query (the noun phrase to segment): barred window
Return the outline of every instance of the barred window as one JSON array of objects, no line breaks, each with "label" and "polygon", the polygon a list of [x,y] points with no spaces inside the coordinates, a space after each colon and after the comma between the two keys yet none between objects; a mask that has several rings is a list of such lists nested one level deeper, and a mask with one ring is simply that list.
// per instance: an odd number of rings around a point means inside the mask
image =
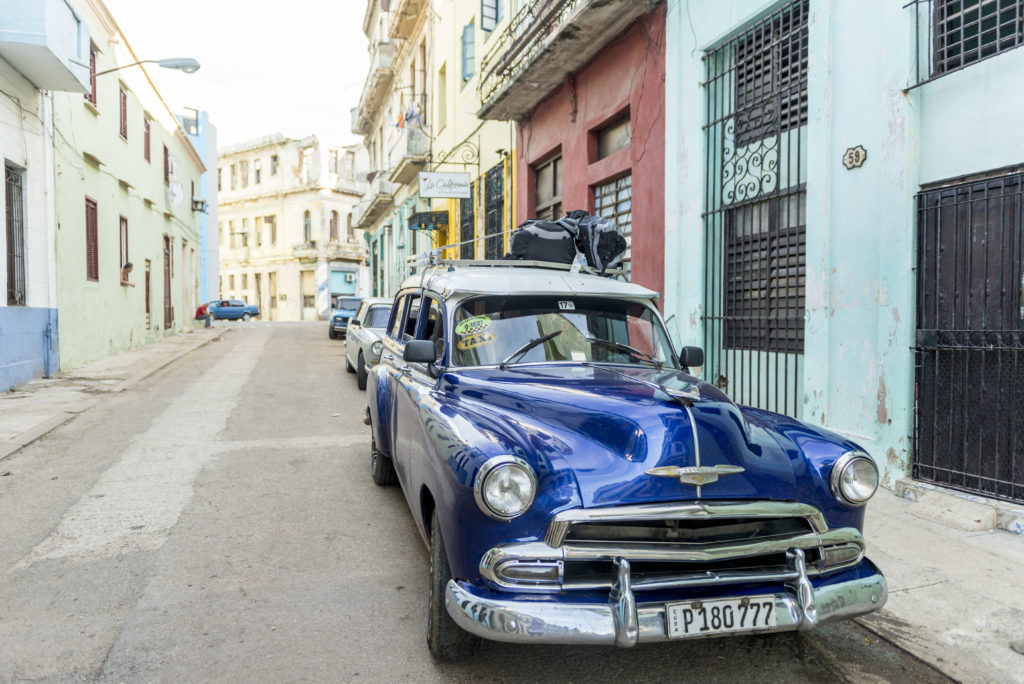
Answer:
[{"label": "barred window", "polygon": [[459,203],[460,231],[459,237],[460,247],[460,259],[473,259],[475,256],[475,242],[473,242],[475,235],[475,216],[473,198],[460,198]]},{"label": "barred window", "polygon": [[631,173],[619,178],[594,187],[594,206],[596,214],[612,220],[626,241],[626,250],[623,256],[622,267],[626,272],[626,278],[631,280],[631,241],[632,209],[631,205],[632,191],[632,177]]},{"label": "barred window", "polygon": [[6,236],[7,292],[7,305],[26,305],[26,297],[24,206],[24,176],[21,170],[5,163]]},{"label": "barred window", "polygon": [[765,200],[752,202],[727,211],[725,255],[725,306],[729,316],[725,331],[725,347],[799,353],[803,353],[806,237],[806,192],[800,191]]},{"label": "barred window", "polygon": [[807,0],[803,0],[742,35],[735,43],[735,143],[737,147],[807,124],[808,106],[807,94],[808,6]]},{"label": "barred window", "polygon": [[945,73],[1019,46],[1024,42],[1024,0],[934,0],[935,49],[934,75]]}]

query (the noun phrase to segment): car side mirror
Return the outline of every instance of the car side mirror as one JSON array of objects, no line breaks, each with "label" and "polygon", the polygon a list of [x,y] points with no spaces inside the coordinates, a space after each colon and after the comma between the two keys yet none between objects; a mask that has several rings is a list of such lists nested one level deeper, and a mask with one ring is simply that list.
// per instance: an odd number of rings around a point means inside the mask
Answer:
[{"label": "car side mirror", "polygon": [[349,322],[349,327],[357,327],[361,326],[361,321],[358,319],[351,319]]},{"label": "car side mirror", "polygon": [[689,368],[700,366],[703,366],[704,360],[704,354],[702,348],[694,346],[684,346],[681,351],[680,359],[683,365]]},{"label": "car side mirror", "polygon": [[403,353],[403,360],[415,363],[432,363],[437,359],[434,344],[431,340],[411,340],[406,343]]}]

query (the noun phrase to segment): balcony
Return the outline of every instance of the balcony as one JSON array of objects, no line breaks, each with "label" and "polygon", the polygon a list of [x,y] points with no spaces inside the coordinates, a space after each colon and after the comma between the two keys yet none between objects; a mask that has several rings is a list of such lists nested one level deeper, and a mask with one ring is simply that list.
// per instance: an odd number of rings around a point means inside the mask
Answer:
[{"label": "balcony", "polygon": [[410,122],[400,131],[390,151],[389,158],[389,165],[392,169],[388,179],[393,183],[404,184],[413,180],[426,162],[430,151],[430,141],[417,122]]},{"label": "balcony", "polygon": [[354,228],[367,229],[393,205],[393,194],[394,190],[392,184],[379,175],[370,183],[369,190],[362,200],[357,204],[352,213]]},{"label": "balcony", "polygon": [[362,242],[328,242],[324,247],[323,254],[329,260],[333,260],[361,261],[366,255]]},{"label": "balcony", "polygon": [[629,0],[555,0],[545,3],[529,3],[511,19],[509,25],[481,61],[479,88],[481,108],[477,113],[477,118],[497,120],[521,120],[563,83],[566,77],[584,66],[614,38],[624,31],[634,20],[650,11],[652,3]]},{"label": "balcony", "polygon": [[417,20],[426,6],[426,0],[392,0],[391,13],[390,38],[395,39],[406,39],[410,37],[416,25]]},{"label": "balcony", "polygon": [[89,61],[89,29],[72,11],[65,0],[37,0],[33,2],[14,0],[0,0],[0,57],[8,62],[39,89],[80,93],[89,92],[89,69],[87,65]]},{"label": "balcony", "polygon": [[315,261],[319,254],[317,241],[309,241],[293,245],[293,257],[300,261]]},{"label": "balcony", "polygon": [[359,135],[368,135],[376,115],[386,96],[394,75],[393,69],[395,52],[394,45],[389,42],[379,42],[371,53],[370,58],[370,69],[361,94],[358,107],[352,111],[352,132]]}]

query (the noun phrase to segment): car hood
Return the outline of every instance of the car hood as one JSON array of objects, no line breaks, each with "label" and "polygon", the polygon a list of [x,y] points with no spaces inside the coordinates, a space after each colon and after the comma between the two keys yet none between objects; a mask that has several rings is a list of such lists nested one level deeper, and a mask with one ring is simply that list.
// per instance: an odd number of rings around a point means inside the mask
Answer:
[{"label": "car hood", "polygon": [[[545,469],[572,471],[579,488],[582,503],[585,507],[699,499],[797,499],[794,468],[789,456],[763,428],[746,420],[737,406],[716,388],[676,369],[570,364],[564,365],[513,366],[505,370],[482,368],[447,372],[441,379],[442,389],[468,409],[492,414],[511,431],[509,437],[535,453],[540,476]],[[734,466],[744,469],[700,486],[681,483],[677,477],[652,475],[646,471],[656,468],[700,466]]]}]

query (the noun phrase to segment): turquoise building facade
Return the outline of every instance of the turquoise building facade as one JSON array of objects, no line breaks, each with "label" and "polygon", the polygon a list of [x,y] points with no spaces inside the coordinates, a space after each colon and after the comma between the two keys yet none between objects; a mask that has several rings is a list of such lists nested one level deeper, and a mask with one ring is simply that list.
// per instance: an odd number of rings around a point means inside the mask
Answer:
[{"label": "turquoise building facade", "polygon": [[1019,23],[976,3],[813,0],[704,2],[667,1],[665,310],[683,343],[706,347],[705,378],[725,388],[739,403],[777,410],[846,435],[865,446],[877,461],[886,487],[910,476],[1017,502],[1024,496],[1024,464],[1013,445],[1024,438],[1024,415],[1005,407],[1019,391],[1024,287],[1021,269],[1020,171],[1024,170],[1024,92],[1013,86],[1024,78],[1024,37]]}]

